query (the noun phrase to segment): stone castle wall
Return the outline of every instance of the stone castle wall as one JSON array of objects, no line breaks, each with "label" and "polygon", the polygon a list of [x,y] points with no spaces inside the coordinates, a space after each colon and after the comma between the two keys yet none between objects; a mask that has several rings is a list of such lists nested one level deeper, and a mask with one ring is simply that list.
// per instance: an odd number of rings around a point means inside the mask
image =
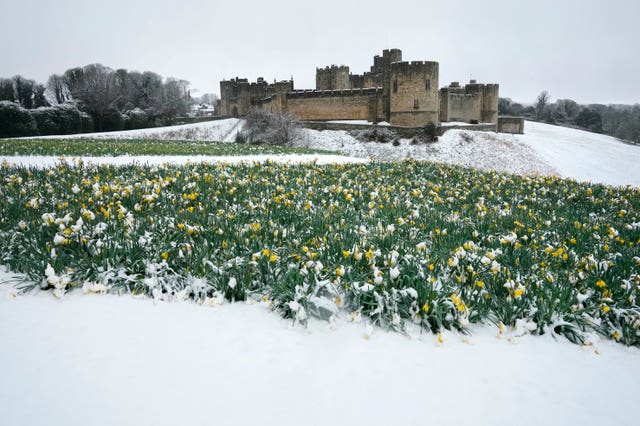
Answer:
[{"label": "stone castle wall", "polygon": [[370,89],[355,89],[339,91],[314,91],[292,92],[287,95],[287,111],[302,120],[336,120],[340,119],[377,121],[381,95],[381,90],[376,88]]}]

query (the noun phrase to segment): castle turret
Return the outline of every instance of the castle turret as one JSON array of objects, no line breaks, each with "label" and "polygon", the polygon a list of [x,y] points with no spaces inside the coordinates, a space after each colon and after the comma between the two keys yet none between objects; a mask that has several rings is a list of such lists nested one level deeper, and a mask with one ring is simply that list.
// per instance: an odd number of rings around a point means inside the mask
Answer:
[{"label": "castle turret", "polygon": [[378,68],[381,72],[382,78],[384,115],[388,119],[390,119],[390,95],[391,85],[390,81],[391,77],[391,64],[393,63],[402,61],[402,50],[393,48],[395,49],[387,49],[383,50],[382,60],[374,58],[374,68]]},{"label": "castle turret", "polygon": [[498,123],[498,112],[499,90],[499,84],[485,84],[483,90],[483,99],[481,117],[483,123]]},{"label": "castle turret", "polygon": [[351,88],[349,74],[349,67],[343,65],[339,66],[334,65],[323,68],[316,68],[316,90],[343,90]]},{"label": "castle turret", "polygon": [[451,83],[451,85],[440,90],[440,121],[458,121],[472,123],[497,123],[498,113],[498,108],[499,86],[496,84],[481,84],[476,82],[476,80],[471,80],[470,83],[462,87],[456,82]]},{"label": "castle turret", "polygon": [[389,97],[390,119],[391,124],[405,126],[423,126],[429,123],[439,123],[439,98],[438,94],[439,76],[439,64],[435,62],[412,61],[414,62],[395,62],[390,64],[390,93]]}]

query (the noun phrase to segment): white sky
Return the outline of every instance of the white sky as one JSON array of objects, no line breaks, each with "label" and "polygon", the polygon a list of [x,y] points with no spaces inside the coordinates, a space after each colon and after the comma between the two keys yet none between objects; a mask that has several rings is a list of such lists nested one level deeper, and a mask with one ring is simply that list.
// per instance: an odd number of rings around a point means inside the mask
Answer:
[{"label": "white sky", "polygon": [[553,99],[570,98],[582,103],[640,103],[640,59],[638,43],[640,39],[640,0],[512,0],[368,1],[324,0],[314,2],[275,0],[269,2],[218,0],[114,0],[97,2],[82,0],[0,0],[0,35],[3,47],[0,63],[0,77],[11,77],[17,73],[44,83],[50,74],[63,72],[68,68],[98,62],[113,68],[155,72],[188,80],[199,93],[218,92],[221,78],[262,76],[269,80],[294,78],[296,88],[315,88],[315,67],[334,63],[349,65],[355,74],[369,69],[373,56],[386,48],[402,48],[404,60],[434,60],[440,63],[440,87],[454,81],[467,82],[470,75],[482,82],[499,82],[501,96],[524,102],[532,102],[541,90],[547,89]]}]

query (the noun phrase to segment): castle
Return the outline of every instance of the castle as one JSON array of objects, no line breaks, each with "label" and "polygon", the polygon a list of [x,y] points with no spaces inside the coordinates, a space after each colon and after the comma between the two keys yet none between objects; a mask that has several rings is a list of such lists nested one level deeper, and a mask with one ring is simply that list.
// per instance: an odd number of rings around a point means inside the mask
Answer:
[{"label": "castle", "polygon": [[295,90],[293,80],[269,83],[260,77],[254,84],[243,78],[220,81],[221,96],[218,106],[218,114],[222,116],[235,117],[246,115],[252,107],[271,112],[287,112],[302,120],[365,120],[373,122],[387,122],[394,126],[420,127],[430,123],[437,124],[441,122],[454,121],[470,123],[498,123],[499,84],[480,84],[473,80],[462,88],[457,81],[439,90],[439,62],[421,61],[403,62],[401,49],[389,49],[375,56],[370,71],[360,74],[351,74],[348,66],[334,65],[316,69],[316,90]]}]

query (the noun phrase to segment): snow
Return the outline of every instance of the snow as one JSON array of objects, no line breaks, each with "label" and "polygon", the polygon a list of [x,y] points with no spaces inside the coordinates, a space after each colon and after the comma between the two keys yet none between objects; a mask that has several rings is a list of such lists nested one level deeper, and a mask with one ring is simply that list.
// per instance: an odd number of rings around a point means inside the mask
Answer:
[{"label": "snow", "polygon": [[107,165],[122,165],[135,164],[156,166],[166,164],[173,164],[180,165],[205,162],[212,163],[224,162],[229,164],[252,163],[256,162],[261,163],[268,161],[285,164],[296,164],[313,162],[320,164],[366,163],[368,159],[328,154],[285,154],[281,155],[271,154],[261,154],[259,155],[217,156],[196,155],[190,156],[127,156],[129,155],[110,157],[64,157],[42,156],[14,156],[0,157],[0,163],[5,161],[9,164],[30,167],[51,167],[60,162],[63,158],[71,165],[77,165],[80,159],[84,164]]},{"label": "snow", "polygon": [[560,176],[567,177],[582,181],[589,181],[614,185],[631,185],[640,186],[640,146],[626,143],[610,136],[569,128],[527,121],[525,125],[525,135],[516,135],[516,139],[529,145],[549,164],[559,172]]},{"label": "snow", "polygon": [[236,129],[240,120],[236,118],[216,120],[190,124],[151,128],[122,131],[105,132],[65,135],[40,136],[24,138],[21,139],[56,139],[95,138],[145,139],[150,138],[156,139],[177,140],[183,139],[195,140],[222,141]]},{"label": "snow", "polygon": [[466,166],[485,170],[490,169],[522,174],[556,174],[556,170],[549,166],[531,146],[510,136],[497,134],[493,132],[475,132],[464,130],[448,130],[436,143],[423,143],[412,145],[410,140],[401,138],[399,147],[391,143],[361,142],[345,131],[317,131],[305,129],[303,138],[299,146],[310,148],[337,151],[349,156],[367,158],[384,161],[389,160],[395,161],[409,159],[426,160]]},{"label": "snow", "polygon": [[305,130],[305,137],[300,145],[305,147],[337,151],[351,156],[382,160],[400,160],[409,158],[455,164],[481,169],[488,169],[521,174],[551,174],[582,181],[615,185],[627,185],[640,186],[640,146],[629,144],[612,137],[563,127],[526,121],[524,135],[515,135],[454,129],[448,130],[435,143],[411,145],[409,140],[403,139],[397,147],[389,143],[359,142],[346,131],[323,131]]},{"label": "snow", "polygon": [[261,304],[237,303],[210,307],[187,303],[167,303],[129,296],[82,294],[79,290],[56,300],[48,291],[19,297],[9,285],[0,285],[0,377],[0,409],[3,425],[47,424],[52,425],[101,425],[124,424],[154,425],[259,424],[299,425],[354,424],[381,425],[426,423],[466,425],[612,424],[630,425],[635,422],[637,379],[640,375],[640,351],[608,341],[596,341],[593,346],[582,347],[547,336],[498,335],[497,328],[478,327],[470,337],[448,332],[440,343],[434,334],[403,335],[343,319],[331,324],[314,319],[306,329],[281,318]]},{"label": "snow", "polygon": [[[331,120],[327,122],[330,123],[350,124],[363,125],[373,125],[374,123],[370,121],[366,120]],[[380,126],[387,126],[391,125],[387,122],[383,121],[381,122],[377,122],[376,124]]]}]

